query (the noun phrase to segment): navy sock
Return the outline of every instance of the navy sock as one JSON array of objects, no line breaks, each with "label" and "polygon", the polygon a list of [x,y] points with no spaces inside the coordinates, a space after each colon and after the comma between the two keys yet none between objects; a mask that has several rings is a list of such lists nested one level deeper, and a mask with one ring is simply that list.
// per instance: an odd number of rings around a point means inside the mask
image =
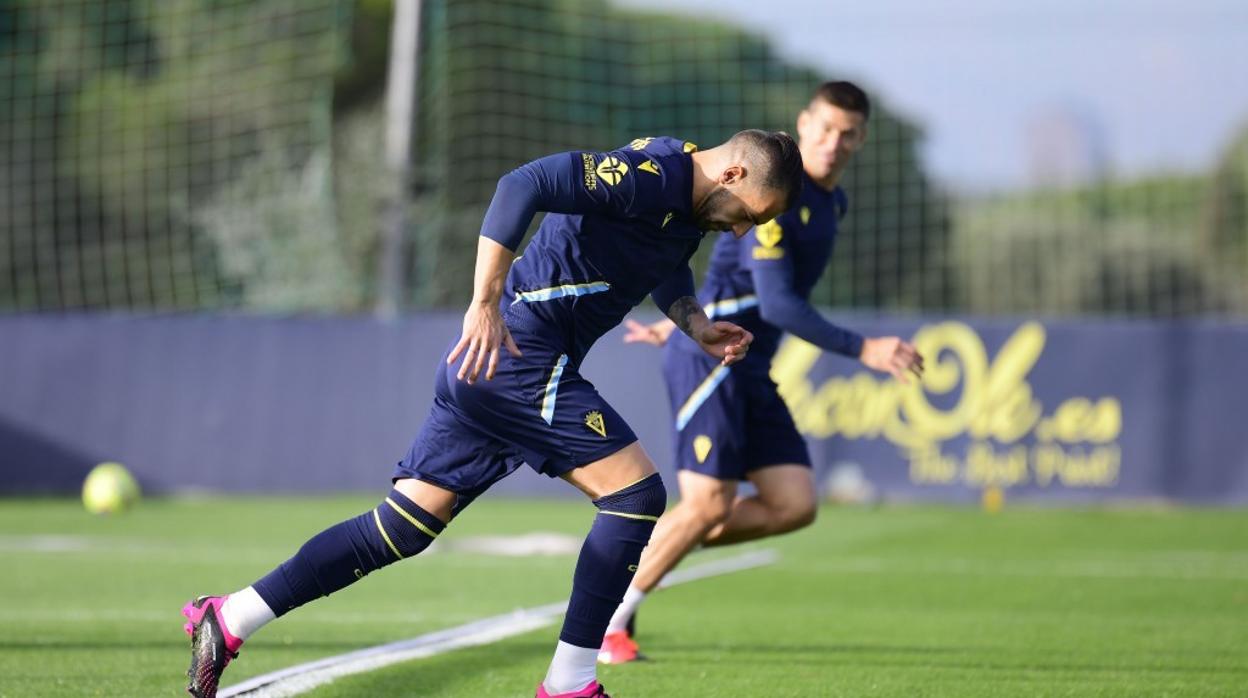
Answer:
[{"label": "navy sock", "polygon": [[375,509],[326,529],[306,542],[295,555],[252,585],[276,616],[345,587],[375,570],[423,551],[444,528],[445,524],[396,490],[392,490],[386,499]]},{"label": "navy sock", "polygon": [[666,506],[666,491],[660,477],[657,473],[622,490],[593,501],[599,511],[581,550],[575,572],[572,592],[560,637],[562,641],[583,648],[599,648],[611,617],[621,601],[635,573],[642,551],[647,544],[656,523]]}]

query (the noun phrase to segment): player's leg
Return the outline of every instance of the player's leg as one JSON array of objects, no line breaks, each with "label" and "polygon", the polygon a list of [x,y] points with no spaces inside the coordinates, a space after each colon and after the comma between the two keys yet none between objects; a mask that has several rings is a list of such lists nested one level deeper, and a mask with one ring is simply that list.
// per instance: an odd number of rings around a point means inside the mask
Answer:
[{"label": "player's leg", "polygon": [[598,512],[583,545],[575,569],[572,592],[558,644],[547,675],[539,689],[539,696],[568,695],[572,696],[593,695],[598,688],[596,680],[596,662],[609,619],[623,597],[653,530],[666,505],[666,491],[652,462],[638,443],[634,442],[621,450],[582,467],[562,473],[563,478],[590,496]]},{"label": "player's leg", "polygon": [[681,494],[680,501],[661,517],[641,558],[636,575],[610,620],[599,657],[600,662],[610,664],[626,663],[642,658],[638,644],[632,633],[630,625],[640,606],[667,573],[674,569],[705,537],[708,533],[728,517],[737,487],[735,481],[722,480],[688,470],[680,470],[678,476]]},{"label": "player's leg", "polygon": [[739,377],[738,385],[746,395],[746,416],[741,427],[746,437],[740,456],[744,463],[745,475],[756,487],[757,494],[736,499],[727,520],[709,532],[703,543],[708,546],[731,544],[783,533],[803,527],[814,520],[817,502],[808,449],[773,381],[764,371]]},{"label": "player's leg", "polygon": [[[309,539],[292,557],[251,585],[228,596],[202,596],[183,607],[192,644],[189,692],[197,696],[214,696],[221,673],[236,654],[243,641],[265,624],[304,604],[344,588],[377,569],[423,552],[454,515],[494,482],[514,470],[521,463],[504,444],[485,435],[466,421],[447,399],[447,391],[439,389],[429,416],[404,460],[393,470],[394,487],[374,509],[334,525]],[[444,366],[438,367],[438,386],[447,385]]]},{"label": "player's leg", "polygon": [[689,470],[681,470],[678,474],[680,501],[662,517],[643,556],[633,586],[647,593],[653,590],[665,575],[673,569],[712,530],[728,518],[737,488],[736,481],[723,480]]},{"label": "player's leg", "polygon": [[752,471],[746,475],[757,489],[757,494],[735,499],[726,520],[709,530],[701,542],[708,547],[738,543],[790,532],[806,526],[815,521],[817,502],[811,467],[799,464],[779,464]]},{"label": "player's leg", "polygon": [[[607,622],[632,577],[642,550],[666,504],[666,492],[655,468],[627,424],[582,376],[566,355],[553,352],[545,339],[513,329],[513,337],[523,352],[523,358],[503,356],[495,380],[468,386],[459,381],[450,387],[456,406],[494,437],[508,444],[528,466],[549,476],[563,478],[589,496],[599,511],[586,537],[577,562],[568,609],[549,671],[537,690],[537,695],[570,698],[602,694],[596,679],[596,657]],[[481,387],[489,383],[500,386],[489,394]]]},{"label": "player's leg", "polygon": [[448,522],[457,495],[436,486],[412,480],[400,480],[380,504],[369,511],[336,524],[309,539],[293,556],[253,584],[227,596],[202,596],[184,606],[183,613],[188,619],[185,629],[193,640],[188,692],[200,698],[215,696],[221,674],[247,638],[264,625],[298,607],[339,590],[382,567],[420,553],[435,539]]},{"label": "player's leg", "polygon": [[664,373],[674,414],[674,442],[681,500],[661,518],[640,563],[637,574],[611,619],[600,657],[603,663],[623,663],[639,658],[638,648],[629,627],[639,606],[665,575],[675,567],[701,540],[707,533],[728,516],[744,468],[739,435],[744,425],[745,410],[736,377],[708,357],[669,348],[665,354]]}]

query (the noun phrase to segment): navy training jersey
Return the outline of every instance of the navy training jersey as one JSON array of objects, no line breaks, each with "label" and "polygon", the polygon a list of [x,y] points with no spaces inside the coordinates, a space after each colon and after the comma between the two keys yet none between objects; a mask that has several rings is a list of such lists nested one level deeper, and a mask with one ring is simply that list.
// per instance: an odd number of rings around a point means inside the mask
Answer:
[{"label": "navy training jersey", "polygon": [[[519,176],[538,195],[534,208],[548,212],[531,241],[509,270],[501,305],[510,331],[530,333],[564,352],[575,367],[598,338],[621,322],[628,312],[661,286],[694,290],[688,262],[704,235],[691,218],[694,144],[668,137],[639,138],[623,148],[605,153],[583,152],[563,153],[529,163],[503,178]],[[499,239],[490,233],[491,216],[488,212],[482,234]],[[499,204],[504,185],[502,181],[492,209]]]},{"label": "navy training jersey", "polygon": [[794,294],[806,301],[828,263],[838,231],[838,224],[847,211],[848,203],[844,189],[825,190],[804,173],[802,192],[796,205],[770,222],[755,228],[739,239],[731,235],[722,235],[714,246],[707,277],[697,296],[711,319],[730,321],[755,334],[746,360],[756,365],[769,365],[778,347],[782,329],[761,319],[753,271],[784,272]]}]

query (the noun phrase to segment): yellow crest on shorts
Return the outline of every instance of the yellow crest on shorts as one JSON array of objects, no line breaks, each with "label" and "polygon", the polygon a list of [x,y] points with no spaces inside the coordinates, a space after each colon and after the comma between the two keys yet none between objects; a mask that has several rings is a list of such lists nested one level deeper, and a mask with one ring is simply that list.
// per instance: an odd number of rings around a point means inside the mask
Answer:
[{"label": "yellow crest on shorts", "polygon": [[600,411],[595,410],[588,412],[585,416],[585,423],[588,428],[603,437],[607,436],[605,428],[605,423],[603,415]]},{"label": "yellow crest on shorts", "polygon": [[710,437],[703,434],[696,437],[693,442],[693,447],[696,459],[700,464],[705,462],[706,458],[708,457],[713,445]]}]

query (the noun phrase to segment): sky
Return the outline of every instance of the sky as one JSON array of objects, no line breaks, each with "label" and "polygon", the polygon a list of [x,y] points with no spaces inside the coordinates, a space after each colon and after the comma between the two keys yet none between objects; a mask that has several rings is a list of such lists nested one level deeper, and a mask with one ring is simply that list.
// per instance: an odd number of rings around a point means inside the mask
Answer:
[{"label": "sky", "polygon": [[[955,189],[978,190],[1023,187],[1051,176],[1082,178],[1095,171],[1127,176],[1164,171],[1198,172],[1213,165],[1236,133],[1248,128],[1248,0],[860,0],[856,2],[801,0],[613,0],[617,5],[714,16],[766,35],[783,56],[861,83],[879,101],[920,125],[925,135],[922,157],[939,179]],[[1053,133],[1072,134],[1079,155],[1054,155]]]}]

